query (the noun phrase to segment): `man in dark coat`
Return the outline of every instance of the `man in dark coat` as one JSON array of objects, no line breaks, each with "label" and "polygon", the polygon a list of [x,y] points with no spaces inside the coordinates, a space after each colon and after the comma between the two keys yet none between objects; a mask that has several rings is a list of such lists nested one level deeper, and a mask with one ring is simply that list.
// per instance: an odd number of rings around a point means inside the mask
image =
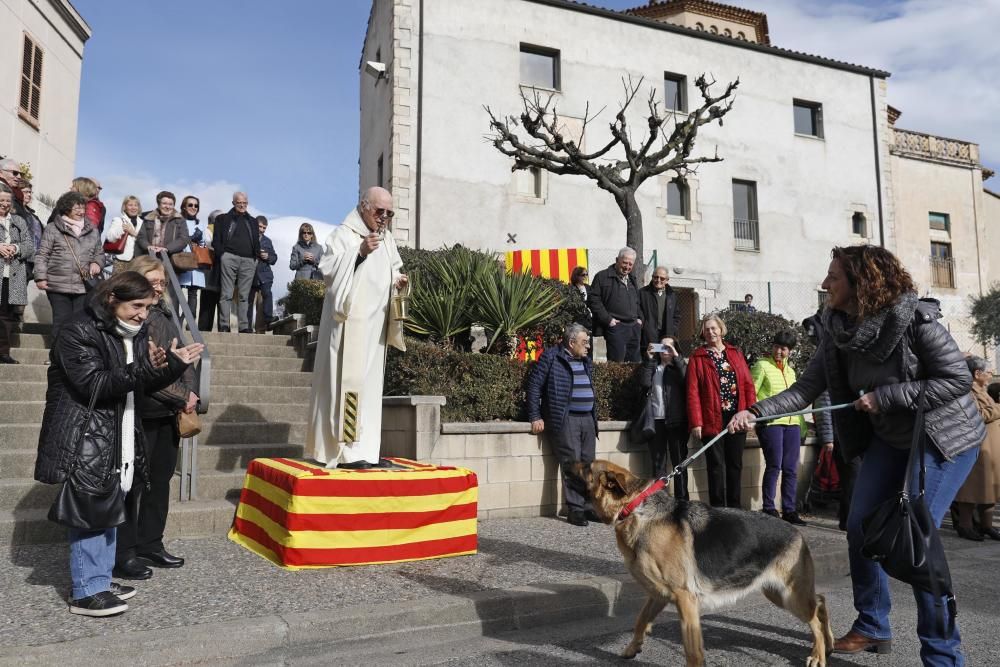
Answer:
[{"label": "man in dark coat", "polygon": [[659,343],[664,337],[677,338],[680,324],[680,312],[677,307],[677,294],[669,285],[669,275],[666,267],[659,266],[654,271],[649,284],[640,290],[640,304],[641,318],[643,323],[641,349],[645,350],[649,343]]},{"label": "man in dark coat", "polygon": [[590,505],[582,479],[570,473],[571,466],[578,462],[590,462],[594,460],[596,449],[597,419],[592,376],[592,363],[586,354],[590,344],[590,336],[584,326],[574,323],[566,327],[561,346],[548,348],[531,371],[526,388],[527,409],[532,434],[546,432],[552,450],[560,464],[562,471],[564,499],[567,506],[569,523],[585,527],[589,520],[598,520]]},{"label": "man in dark coat", "polygon": [[[262,332],[274,321],[272,289],[274,277],[271,267],[277,262],[277,256],[272,242],[265,234],[268,224],[267,217],[258,215],[256,219],[258,225],[260,249],[255,278],[249,296],[248,320],[250,329],[254,331],[254,321],[256,313],[257,329]],[[256,308],[256,299],[259,292],[262,302],[260,308]]]},{"label": "man in dark coat", "polygon": [[217,217],[214,224],[213,246],[216,261],[220,267],[220,288],[218,332],[229,332],[234,289],[239,291],[237,309],[239,332],[252,333],[249,323],[248,314],[249,295],[257,269],[257,261],[260,255],[259,233],[256,219],[248,213],[248,196],[241,191],[233,194],[233,208],[228,212]]},{"label": "man in dark coat", "polygon": [[632,269],[636,259],[636,251],[627,247],[621,250],[614,264],[596,274],[590,286],[587,302],[593,315],[595,326],[602,330],[606,343],[608,361],[618,361],[639,362],[642,321],[639,298],[639,288]]}]

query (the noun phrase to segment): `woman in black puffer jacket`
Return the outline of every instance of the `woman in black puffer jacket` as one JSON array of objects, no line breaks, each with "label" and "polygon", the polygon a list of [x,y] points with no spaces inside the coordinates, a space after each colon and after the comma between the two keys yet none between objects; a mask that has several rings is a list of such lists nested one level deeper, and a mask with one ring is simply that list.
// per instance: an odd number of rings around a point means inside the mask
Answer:
[{"label": "woman in black puffer jacket", "polygon": [[[150,342],[143,325],[154,299],[153,286],[142,276],[133,272],[121,272],[105,282],[93,292],[84,312],[63,327],[50,355],[47,393],[35,469],[35,480],[49,484],[63,483],[73,465],[96,479],[105,479],[112,474],[120,478],[121,488],[127,492],[134,483],[144,483],[147,476],[143,445],[136,407],[140,396],[173,383],[200,356],[203,346],[196,344],[177,349],[175,341],[168,352]],[[69,530],[71,586],[70,612],[90,616],[108,616],[128,609],[121,599],[133,596],[136,590],[110,582],[115,558],[116,527],[95,531]],[[100,386],[88,431],[80,436],[93,388]]]},{"label": "woman in black puffer jacket", "polygon": [[[924,429],[928,445],[924,459],[926,470],[926,502],[937,526],[974,464],[986,430],[970,392],[972,380],[963,354],[948,331],[936,320],[941,317],[937,301],[918,299],[911,276],[888,250],[873,246],[835,247],[824,286],[829,299],[820,319],[817,351],[799,380],[780,394],[756,403],[733,418],[730,429],[747,430],[751,419],[807,408],[827,388],[834,404],[854,402],[854,409],[835,412],[834,417],[845,458],[863,457],[854,486],[847,526],[854,605],[858,614],[850,631],[834,643],[834,653],[888,652],[891,648],[889,581],[880,564],[861,555],[863,536],[861,522],[876,506],[900,493],[904,481],[921,385],[926,384],[926,409]],[[925,665],[963,665],[959,633],[952,617],[942,624],[934,596],[914,587],[918,610],[917,633],[921,642],[921,656]]]}]

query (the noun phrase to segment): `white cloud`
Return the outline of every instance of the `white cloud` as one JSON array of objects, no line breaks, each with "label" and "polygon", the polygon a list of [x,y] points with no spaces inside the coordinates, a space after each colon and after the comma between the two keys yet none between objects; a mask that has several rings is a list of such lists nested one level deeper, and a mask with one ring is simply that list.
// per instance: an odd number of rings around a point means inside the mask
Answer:
[{"label": "white cloud", "polygon": [[994,118],[1000,110],[1000,91],[994,83],[1000,71],[1000,43],[995,34],[1000,21],[1000,3],[996,0],[900,0],[864,4],[818,0],[757,0],[746,5],[767,14],[772,43],[776,46],[885,70],[893,73],[888,81],[889,103],[903,111],[899,127],[980,143],[982,160],[994,168],[1000,167],[1000,126]]}]

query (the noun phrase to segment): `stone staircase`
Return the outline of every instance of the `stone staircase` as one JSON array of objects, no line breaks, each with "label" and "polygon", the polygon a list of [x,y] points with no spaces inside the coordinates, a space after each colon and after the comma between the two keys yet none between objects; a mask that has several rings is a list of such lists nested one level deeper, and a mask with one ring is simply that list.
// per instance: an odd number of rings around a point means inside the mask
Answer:
[{"label": "stone staircase", "polygon": [[[212,356],[211,404],[208,413],[201,416],[203,425],[197,452],[197,500],[178,502],[180,476],[175,475],[167,537],[194,537],[225,534],[231,522],[248,461],[258,457],[302,456],[311,379],[305,358],[297,351],[291,335],[219,334],[203,334]],[[57,487],[35,483],[32,478],[46,389],[46,377],[50,340],[48,325],[24,324],[11,353],[21,364],[0,366],[0,546],[59,542],[65,540],[65,530],[45,519]]]}]

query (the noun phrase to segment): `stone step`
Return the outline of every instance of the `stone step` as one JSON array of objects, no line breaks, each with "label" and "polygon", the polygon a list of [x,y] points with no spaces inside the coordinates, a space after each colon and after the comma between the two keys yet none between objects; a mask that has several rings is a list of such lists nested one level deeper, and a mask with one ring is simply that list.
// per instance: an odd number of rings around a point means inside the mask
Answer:
[{"label": "stone step", "polygon": [[[213,402],[208,413],[201,416],[202,424],[210,424],[220,422],[265,422],[274,424],[305,423],[307,409],[294,404],[254,403],[223,403]],[[0,424],[15,423],[41,423],[46,402],[42,401],[0,402]],[[284,388],[270,388],[270,392],[277,392]]]},{"label": "stone step", "polygon": [[[212,388],[230,385],[270,387],[309,387],[311,383],[311,373],[299,371],[285,370],[213,370],[212,375]],[[47,382],[47,366],[0,364],[0,382]]]},{"label": "stone step", "polygon": [[[230,473],[244,471],[251,460],[264,457],[281,457],[302,458],[304,447],[300,444],[283,444],[269,443],[251,444],[237,443],[209,445],[199,442],[197,457],[197,466],[201,473]],[[7,449],[0,450],[0,478],[5,479],[33,478],[37,449],[33,448]]]},{"label": "stone step", "polygon": [[[213,365],[213,369],[236,370],[241,368],[240,363],[247,359],[252,363],[248,366],[241,366],[249,369],[270,370],[300,370],[303,364],[295,349],[290,347],[213,345],[210,350]],[[23,365],[44,366],[49,360],[50,350],[42,348],[15,348],[10,355]],[[273,368],[268,367],[271,362],[277,365]]]},{"label": "stone step", "polygon": [[[305,441],[306,426],[305,422],[289,422],[271,423],[259,421],[239,422],[215,421],[206,421],[199,439],[199,443],[207,445],[273,443],[280,444],[301,443]],[[39,422],[29,423],[14,423],[0,422],[4,424],[0,430],[0,449],[36,449],[41,428]]]},{"label": "stone step", "polygon": [[47,334],[25,333],[16,333],[12,335],[11,342],[12,348],[45,349],[50,348],[51,336]]},{"label": "stone step", "polygon": [[[224,500],[207,500],[209,501],[172,502],[164,536],[169,539],[205,537],[223,535],[229,531],[235,511],[235,502]],[[62,543],[66,541],[66,529],[47,520],[47,508],[0,511],[0,545],[18,546],[22,545]]]},{"label": "stone step", "polygon": [[245,355],[241,356],[212,356],[212,371],[213,377],[219,371],[229,370],[236,371],[255,371],[268,373],[277,371],[284,372],[304,372],[306,367],[306,361],[297,357],[269,357]]},{"label": "stone step", "polygon": [[292,337],[288,335],[224,333],[219,333],[215,332],[211,333],[203,332],[202,335],[207,345],[220,344],[226,344],[248,346],[292,346]]},{"label": "stone step", "polygon": [[[257,385],[230,385],[213,388],[212,400],[214,409],[214,403],[256,403],[265,399],[274,404],[287,404],[309,406],[310,387],[282,387],[277,392]],[[47,388],[47,382],[18,382],[2,381],[0,385],[0,403],[44,401]]]}]

